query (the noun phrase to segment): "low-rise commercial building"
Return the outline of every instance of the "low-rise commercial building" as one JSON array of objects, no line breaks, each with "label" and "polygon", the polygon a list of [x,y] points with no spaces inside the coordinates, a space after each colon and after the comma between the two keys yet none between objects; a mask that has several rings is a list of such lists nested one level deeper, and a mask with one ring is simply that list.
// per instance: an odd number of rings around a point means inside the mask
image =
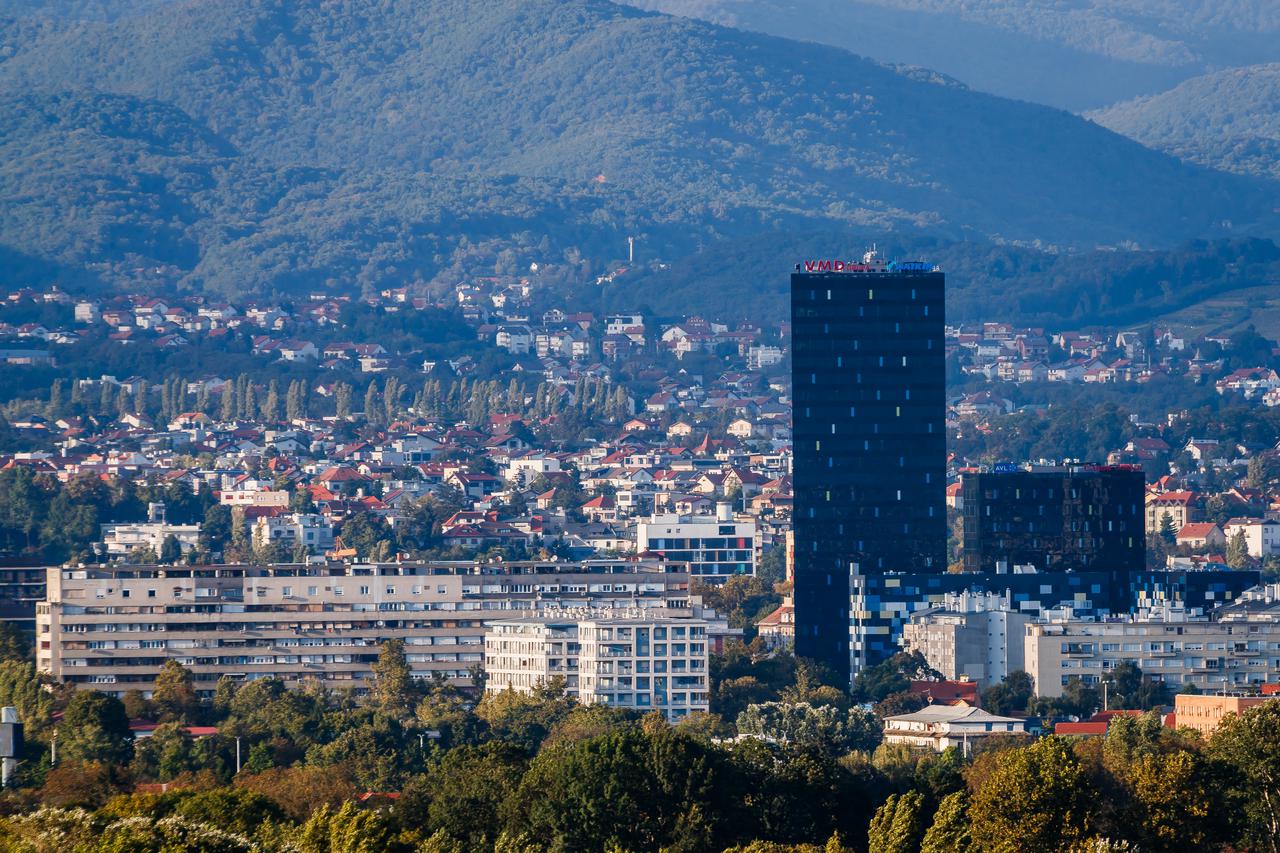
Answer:
[{"label": "low-rise commercial building", "polygon": [[1273,698],[1258,696],[1228,695],[1198,695],[1178,694],[1175,698],[1175,720],[1177,726],[1193,728],[1203,736],[1207,737],[1215,731],[1227,714],[1241,714],[1246,710],[1267,701],[1277,701]]},{"label": "low-rise commercial building", "polygon": [[279,676],[292,686],[311,678],[363,692],[384,640],[402,639],[414,677],[442,676],[465,681],[472,667],[482,666],[485,625],[495,619],[574,607],[680,610],[689,607],[689,576],[681,564],[619,560],[594,560],[577,563],[538,561],[502,563],[467,562],[315,565],[120,566],[47,569],[47,597],[37,605],[36,661],[39,669],[71,685],[122,695],[133,688],[148,696],[161,666],[171,658],[192,670],[197,691],[208,695],[223,675],[242,680]]},{"label": "low-rise commercial building", "polygon": [[661,711],[672,722],[696,711],[707,712],[709,699],[708,670],[709,664],[708,621],[685,613],[645,610],[571,612],[491,623],[485,638],[486,691],[494,693],[509,689],[527,693],[559,676],[565,679],[565,691],[585,704],[604,704],[612,707]]}]

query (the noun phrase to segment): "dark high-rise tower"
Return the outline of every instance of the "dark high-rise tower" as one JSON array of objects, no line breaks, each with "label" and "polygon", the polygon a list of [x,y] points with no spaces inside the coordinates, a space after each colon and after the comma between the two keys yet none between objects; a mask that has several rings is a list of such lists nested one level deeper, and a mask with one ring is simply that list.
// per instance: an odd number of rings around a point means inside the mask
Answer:
[{"label": "dark high-rise tower", "polygon": [[819,660],[846,677],[850,672],[850,576],[891,572],[944,572],[946,567],[945,454],[944,276],[931,265],[915,262],[886,264],[870,251],[861,263],[815,260],[798,266],[791,282],[794,479],[794,595],[797,654]]}]

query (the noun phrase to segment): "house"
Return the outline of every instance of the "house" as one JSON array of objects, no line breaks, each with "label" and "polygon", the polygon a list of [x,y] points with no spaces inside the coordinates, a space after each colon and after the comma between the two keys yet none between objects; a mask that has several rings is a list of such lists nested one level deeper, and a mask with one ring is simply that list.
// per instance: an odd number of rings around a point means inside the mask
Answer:
[{"label": "house", "polygon": [[958,747],[967,753],[974,741],[997,735],[1025,734],[1025,720],[1017,718],[998,716],[965,704],[953,705],[930,705],[914,713],[890,716],[884,719],[884,741],[889,744],[903,744],[914,748],[929,749],[940,753],[951,747]]},{"label": "house", "polygon": [[761,619],[756,625],[759,636],[769,649],[786,649],[794,647],[795,633],[795,619],[793,599],[787,595],[779,607]]},{"label": "house", "polygon": [[1148,495],[1146,499],[1146,532],[1151,533],[1158,533],[1161,529],[1165,515],[1169,515],[1174,531],[1179,530],[1189,523],[1200,520],[1201,511],[1201,503],[1198,495],[1189,491],[1172,491],[1159,494]]},{"label": "house", "polygon": [[1227,537],[1219,525],[1209,522],[1194,522],[1185,525],[1176,532],[1176,544],[1194,549],[1209,548],[1217,549],[1224,548],[1227,543]]},{"label": "house", "polygon": [[1280,521],[1268,519],[1244,518],[1232,518],[1223,525],[1223,533],[1228,544],[1239,534],[1243,534],[1249,555],[1256,558],[1263,558],[1280,554]]},{"label": "house", "polygon": [[1215,383],[1218,394],[1235,393],[1243,395],[1246,400],[1259,399],[1269,392],[1280,389],[1280,374],[1271,369],[1259,367],[1238,369]]}]

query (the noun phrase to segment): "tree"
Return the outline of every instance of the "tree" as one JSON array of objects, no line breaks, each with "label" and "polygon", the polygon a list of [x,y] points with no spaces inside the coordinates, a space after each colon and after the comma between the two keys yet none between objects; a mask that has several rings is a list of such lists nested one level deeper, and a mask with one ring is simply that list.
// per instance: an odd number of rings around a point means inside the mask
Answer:
[{"label": "tree", "polygon": [[261,406],[261,414],[264,421],[268,423],[273,423],[278,421],[280,416],[280,397],[278,380],[272,379],[269,385],[267,394]]},{"label": "tree", "polygon": [[190,722],[200,704],[195,691],[192,673],[175,660],[169,659],[164,663],[156,677],[152,700],[163,719]]},{"label": "tree", "polygon": [[530,834],[551,849],[574,850],[604,850],[612,848],[655,850],[679,843],[683,849],[724,849],[714,841],[726,831],[721,810],[714,808],[712,798],[722,782],[720,764],[712,748],[664,726],[648,729],[633,725],[584,741],[538,753],[509,802],[508,832]]},{"label": "tree", "polygon": [[174,535],[170,534],[163,539],[158,559],[160,563],[171,565],[176,563],[181,559],[182,553],[180,543]]},{"label": "tree", "polygon": [[1207,765],[1198,753],[1184,750],[1140,756],[1129,771],[1132,794],[1129,825],[1140,850],[1156,853],[1172,853],[1186,849],[1199,850],[1217,849],[1227,840],[1227,823],[1222,819],[1227,807],[1220,795],[1220,786],[1214,781]]},{"label": "tree", "polygon": [[974,844],[978,849],[995,853],[1053,853],[1090,837],[1096,795],[1081,763],[1065,739],[1048,737],[1030,746],[1002,751],[993,755],[994,768],[975,790],[969,810]]},{"label": "tree", "polygon": [[1034,687],[1032,677],[1024,671],[1015,671],[1004,677],[1001,682],[982,691],[981,696],[981,704],[984,709],[996,715],[1026,714],[1034,697]]},{"label": "tree", "polygon": [[1159,534],[1166,544],[1171,546],[1175,544],[1177,531],[1175,527],[1172,515],[1167,511],[1162,514],[1160,522]]},{"label": "tree", "polygon": [[234,785],[265,795],[278,804],[289,818],[295,821],[305,821],[318,809],[326,806],[334,810],[356,796],[359,790],[343,767],[299,767],[274,767],[255,774],[241,773],[235,777]]},{"label": "tree", "polygon": [[868,853],[916,853],[919,849],[925,830],[923,823],[923,796],[915,791],[899,795],[891,795],[876,812],[869,827],[868,836]]},{"label": "tree", "polygon": [[1037,713],[1042,716],[1052,716],[1056,715],[1083,718],[1091,716],[1102,705],[1099,691],[1076,676],[1071,676],[1063,687],[1060,696],[1050,699],[1041,699],[1037,701]]},{"label": "tree", "polygon": [[881,740],[881,727],[873,714],[856,708],[843,711],[832,705],[815,706],[805,703],[770,702],[751,705],[737,717],[737,727],[740,734],[754,735],[775,742],[791,743],[819,748],[836,755],[852,751],[872,751]]},{"label": "tree", "polygon": [[1234,569],[1243,569],[1249,565],[1250,557],[1244,531],[1240,529],[1229,539],[1226,557],[1227,566]]},{"label": "tree", "polygon": [[1108,703],[1110,707],[1121,709],[1149,710],[1167,704],[1169,700],[1169,688],[1165,683],[1144,677],[1142,669],[1130,661],[1123,661],[1112,668],[1105,678],[1108,685]]},{"label": "tree", "polygon": [[123,704],[116,698],[94,691],[79,691],[72,698],[65,709],[62,722],[59,727],[60,758],[67,760],[101,761],[118,765],[126,764],[132,755],[132,741],[128,718],[125,714]]},{"label": "tree", "polygon": [[968,853],[972,845],[971,824],[968,815],[969,794],[967,790],[959,790],[943,798],[922,841],[919,853]]},{"label": "tree", "polygon": [[494,743],[479,747],[464,746],[449,750],[427,774],[416,779],[403,793],[395,809],[402,824],[430,833],[441,832],[470,850],[490,849],[503,830],[502,806],[508,794],[518,786],[527,766],[527,758],[522,751],[500,743]]},{"label": "tree", "polygon": [[291,835],[293,847],[300,853],[375,853],[397,850],[394,825],[383,813],[361,809],[355,802],[347,802],[336,810],[324,805]]},{"label": "tree", "polygon": [[33,647],[30,637],[14,623],[6,621],[0,623],[0,664],[7,662],[25,662],[33,659]]},{"label": "tree", "polygon": [[350,418],[352,401],[353,390],[352,386],[344,382],[340,382],[335,387],[334,391],[335,399],[336,415],[339,420],[346,420]]},{"label": "tree", "polygon": [[879,664],[864,668],[855,678],[853,690],[855,697],[864,701],[879,702],[891,694],[906,691],[910,686],[912,680],[941,679],[941,674],[931,667],[919,651],[897,653]]},{"label": "tree", "polygon": [[1228,769],[1234,782],[1229,794],[1236,811],[1244,816],[1239,829],[1243,848],[1253,848],[1275,852],[1280,849],[1280,702],[1268,701],[1248,709],[1243,714],[1229,714],[1224,717],[1210,740],[1209,755]]},{"label": "tree", "polygon": [[398,638],[385,641],[382,645],[377,662],[373,665],[374,681],[374,693],[379,706],[387,714],[398,719],[406,717],[412,707],[412,674],[404,652],[404,641]]}]

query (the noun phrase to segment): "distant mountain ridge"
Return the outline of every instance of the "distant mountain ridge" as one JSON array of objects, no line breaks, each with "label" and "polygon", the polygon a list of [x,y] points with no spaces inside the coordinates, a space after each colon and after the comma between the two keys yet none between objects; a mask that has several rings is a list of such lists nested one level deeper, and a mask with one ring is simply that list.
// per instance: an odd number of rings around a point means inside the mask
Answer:
[{"label": "distant mountain ridge", "polygon": [[1069,3],[1047,3],[1040,0],[629,0],[636,6],[781,36],[832,44],[881,61],[923,65],[949,74],[980,90],[1078,111],[1103,107],[1135,96],[1163,91],[1210,68],[1280,60],[1280,6],[1265,0],[1079,0]]},{"label": "distant mountain ridge", "polygon": [[142,281],[235,292],[397,285],[480,270],[515,272],[534,260],[586,279],[619,254],[626,235],[639,235],[650,254],[672,257],[724,238],[793,229],[924,230],[946,236],[1070,244],[1167,243],[1210,234],[1275,233],[1275,209],[1269,191],[1254,182],[1186,166],[1064,112],[972,92],[936,74],[894,70],[838,50],[660,16],[596,0],[465,2],[461,0],[191,0],[110,21],[11,21],[0,28],[0,88],[10,108],[0,112],[0,244],[115,287]]},{"label": "distant mountain ridge", "polygon": [[1230,172],[1280,179],[1280,62],[1263,65],[1229,69],[1194,78],[1165,93],[1128,101],[1088,115],[1098,123],[1148,145],[1187,160]]}]

